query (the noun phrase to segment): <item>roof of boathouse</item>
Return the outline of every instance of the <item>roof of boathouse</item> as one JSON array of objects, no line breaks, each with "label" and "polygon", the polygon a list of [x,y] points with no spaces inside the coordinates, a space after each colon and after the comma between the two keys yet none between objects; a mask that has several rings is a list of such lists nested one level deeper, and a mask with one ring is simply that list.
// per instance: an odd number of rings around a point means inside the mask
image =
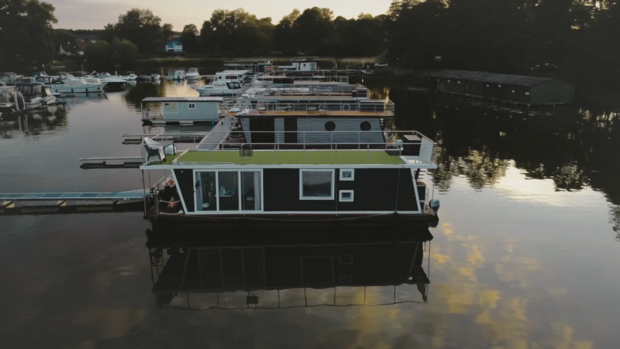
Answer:
[{"label": "roof of boathouse", "polygon": [[551,78],[530,76],[506,74],[499,74],[487,72],[455,70],[444,70],[430,73],[429,76],[439,78],[450,78],[477,81],[487,83],[493,83],[531,87],[554,80]]}]

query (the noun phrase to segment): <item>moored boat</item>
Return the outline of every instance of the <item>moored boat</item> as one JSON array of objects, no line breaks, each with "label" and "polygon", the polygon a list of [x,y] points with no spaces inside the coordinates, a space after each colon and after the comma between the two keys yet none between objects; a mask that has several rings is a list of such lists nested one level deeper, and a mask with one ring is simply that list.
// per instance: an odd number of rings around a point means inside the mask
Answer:
[{"label": "moored boat", "polygon": [[35,109],[40,108],[57,103],[56,97],[52,95],[50,90],[43,85],[43,83],[37,82],[22,82],[16,84],[16,88],[23,96],[25,104],[25,109]]},{"label": "moored boat", "polygon": [[200,75],[197,68],[190,68],[186,74],[185,73],[185,78],[189,80],[195,80],[200,79]]},{"label": "moored boat", "polygon": [[206,85],[196,88],[196,91],[199,92],[200,96],[236,96],[240,94],[241,88],[241,84],[237,81],[228,80],[230,81],[218,81],[211,84]]}]

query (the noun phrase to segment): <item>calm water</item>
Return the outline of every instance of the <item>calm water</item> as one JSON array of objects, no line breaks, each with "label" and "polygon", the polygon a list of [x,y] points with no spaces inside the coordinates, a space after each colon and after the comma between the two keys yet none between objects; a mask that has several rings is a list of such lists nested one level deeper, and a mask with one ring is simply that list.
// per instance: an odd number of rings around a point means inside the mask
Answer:
[{"label": "calm water", "polygon": [[[223,310],[197,306],[201,311],[155,307],[146,232],[152,226],[138,214],[88,214],[80,215],[0,217],[1,312],[0,339],[7,348],[437,348],[620,348],[617,321],[620,317],[620,240],[615,231],[620,225],[620,129],[617,115],[597,107],[575,106],[552,109],[517,110],[507,105],[489,105],[457,99],[431,98],[403,89],[375,88],[376,97],[390,96],[396,103],[398,129],[417,129],[437,140],[436,159],[440,168],[425,180],[434,180],[441,205],[439,226],[430,230],[435,239],[424,247],[422,268],[430,280],[426,304],[416,286],[379,287],[368,293],[365,303],[386,305],[340,307],[326,306],[272,310]],[[145,129],[140,124],[139,101],[146,96],[193,96],[198,94],[186,85],[167,83],[160,85],[141,84],[126,92],[108,93],[106,97],[77,98],[67,101],[67,106],[0,125],[0,143],[4,151],[0,157],[0,192],[81,190],[86,191],[127,190],[141,188],[141,178],[137,170],[80,170],[78,159],[88,156],[138,155],[138,146],[121,144],[123,134],[162,131]],[[359,302],[363,288],[350,288],[338,303]],[[320,303],[331,300],[332,290],[309,290]],[[269,306],[268,294],[260,293],[261,305]]]}]

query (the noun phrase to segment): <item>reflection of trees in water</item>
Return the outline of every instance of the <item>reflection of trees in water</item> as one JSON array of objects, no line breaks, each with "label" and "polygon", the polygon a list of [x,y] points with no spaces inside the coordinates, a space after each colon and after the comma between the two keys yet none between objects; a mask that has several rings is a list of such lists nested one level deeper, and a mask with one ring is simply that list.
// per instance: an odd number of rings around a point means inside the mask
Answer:
[{"label": "reflection of trees in water", "polygon": [[509,165],[509,161],[500,159],[494,154],[492,154],[488,149],[476,150],[469,149],[467,156],[452,156],[438,144],[434,160],[437,164],[438,168],[432,171],[434,181],[441,191],[449,189],[452,182],[452,178],[456,176],[462,176],[466,177],[471,187],[475,189],[480,189],[487,185],[492,185],[496,183],[504,176]]},{"label": "reflection of trees in water", "polygon": [[153,83],[145,82],[143,83],[137,83],[136,85],[129,88],[127,93],[122,96],[126,101],[132,104],[137,108],[140,108],[140,104],[143,99],[147,97],[164,97],[164,86],[160,83]]},{"label": "reflection of trees in water", "polygon": [[[435,160],[439,167],[433,173],[434,182],[443,190],[450,189],[453,176],[465,176],[472,187],[478,189],[496,182],[505,175],[509,162],[513,160],[516,168],[524,169],[527,177],[534,179],[553,179],[556,190],[576,191],[588,186],[604,193],[613,206],[612,213],[616,227],[620,227],[620,171],[620,114],[595,106],[581,107],[569,106],[553,108],[523,108],[502,104],[496,104],[461,98],[427,95],[400,88],[387,89],[390,98],[396,103],[396,125],[398,129],[416,129],[438,142],[435,152]],[[377,94],[381,94],[385,89],[377,87]]]},{"label": "reflection of trees in water", "polygon": [[28,112],[5,116],[0,127],[2,138],[12,138],[16,135],[24,134],[29,135],[37,135],[42,131],[55,129],[61,127],[66,126],[67,122],[67,110],[61,106],[51,106],[46,108],[34,111],[29,110]]}]

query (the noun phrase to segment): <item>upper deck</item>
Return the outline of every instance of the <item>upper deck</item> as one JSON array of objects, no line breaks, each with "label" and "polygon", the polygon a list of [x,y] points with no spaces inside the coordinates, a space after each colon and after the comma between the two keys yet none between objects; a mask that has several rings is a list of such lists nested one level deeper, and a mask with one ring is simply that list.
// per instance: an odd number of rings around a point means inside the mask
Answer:
[{"label": "upper deck", "polygon": [[[358,142],[298,143],[227,143],[222,141],[216,144],[209,144],[205,141],[201,141],[197,147],[172,155],[167,156],[163,161],[144,162],[142,169],[168,168],[179,166],[199,167],[208,166],[233,166],[256,165],[262,167],[266,167],[287,165],[292,166],[325,165],[336,166],[340,165],[359,166],[402,166],[412,168],[435,168],[432,159],[434,144],[430,139],[415,131],[409,131],[400,136],[396,133],[381,131],[385,138],[385,142],[377,142],[364,140],[363,133],[367,137],[372,131],[365,132],[340,132],[350,134],[350,139],[362,139]],[[301,139],[311,138],[311,135],[326,132],[297,132],[302,135]]]}]

